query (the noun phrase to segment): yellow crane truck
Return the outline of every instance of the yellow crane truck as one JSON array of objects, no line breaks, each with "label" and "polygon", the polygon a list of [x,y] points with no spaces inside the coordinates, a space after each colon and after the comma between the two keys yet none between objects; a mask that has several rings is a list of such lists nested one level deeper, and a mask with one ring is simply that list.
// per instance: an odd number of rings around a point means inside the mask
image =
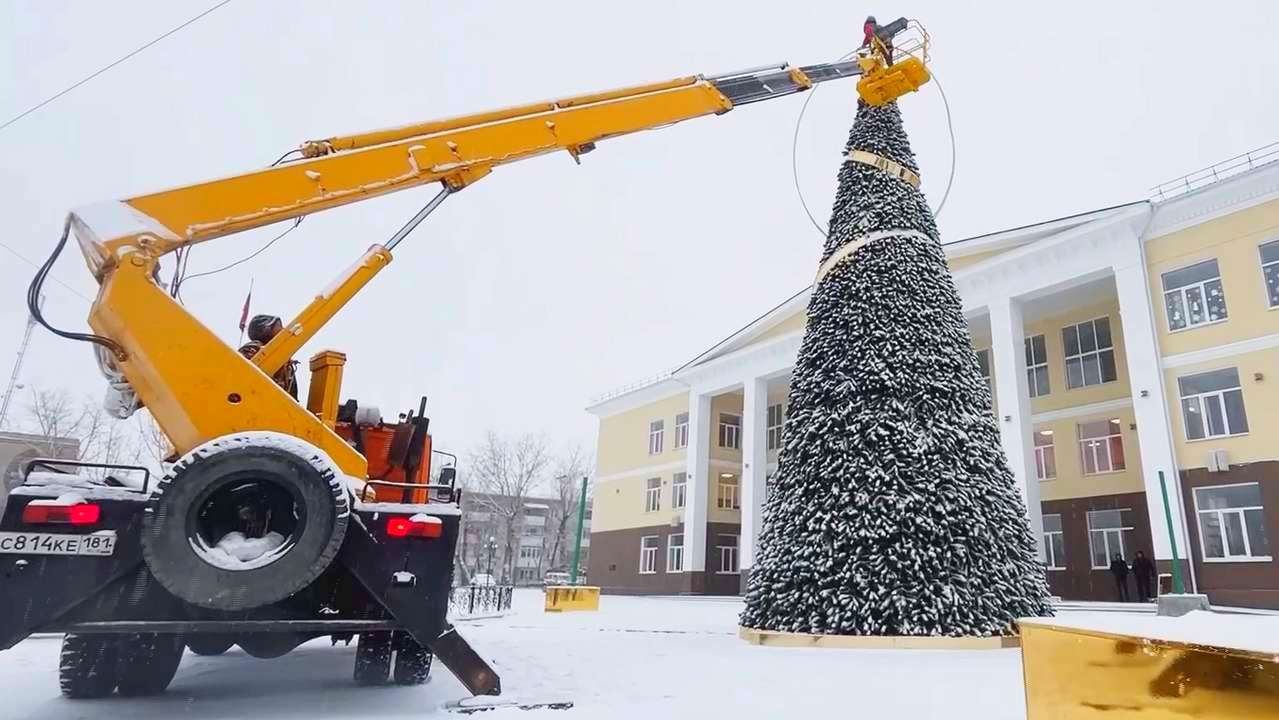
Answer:
[{"label": "yellow crane truck", "polygon": [[[390,262],[395,247],[442,202],[503,165],[561,150],[579,160],[604,140],[803,91],[829,80],[859,75],[858,92],[870,104],[884,104],[928,81],[926,33],[904,19],[880,28],[879,37],[851,61],[795,67],[783,63],[718,75],[700,75],[395,128],[303,143],[294,160],[244,174],[78,208],[70,213],[54,251],[32,281],[30,311],[45,327],[61,337],[91,343],[109,386],[107,407],[122,418],[145,406],[173,447],[173,463],[157,482],[143,469],[104,465],[84,474],[55,459],[31,462],[0,519],[0,649],[8,649],[34,632],[64,633],[59,680],[64,695],[74,698],[162,693],[173,677],[184,649],[214,654],[236,643],[254,657],[278,657],[313,637],[358,638],[355,679],[361,685],[421,683],[436,657],[475,695],[499,695],[499,676],[461,637],[446,618],[460,517],[452,473],[430,483],[430,440],[424,406],[389,425],[354,401],[340,403],[344,355],[328,350],[311,358],[309,391],[303,404],[273,379],[301,347]],[[222,341],[188,312],[159,279],[159,259],[220,237],[435,182],[441,190],[386,243],[376,244],[247,357]],[[87,318],[92,333],[66,332],[47,325],[37,303],[42,283],[72,234],[100,288]],[[907,28],[918,28],[918,40],[887,49]]]}]

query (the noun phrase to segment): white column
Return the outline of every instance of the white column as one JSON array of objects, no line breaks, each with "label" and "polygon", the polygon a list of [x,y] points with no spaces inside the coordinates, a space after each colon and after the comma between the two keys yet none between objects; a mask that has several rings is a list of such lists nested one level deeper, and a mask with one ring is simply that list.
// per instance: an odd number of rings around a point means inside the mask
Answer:
[{"label": "white column", "polygon": [[1179,556],[1184,561],[1190,556],[1178,471],[1170,430],[1169,410],[1164,389],[1150,290],[1144,266],[1138,255],[1133,262],[1114,268],[1132,401],[1140,449],[1141,466],[1155,558],[1161,560],[1172,560],[1171,546],[1159,478],[1160,471],[1164,474]]},{"label": "white column", "polygon": [[761,525],[767,468],[767,381],[761,378],[748,378],[744,384],[742,455],[743,460],[741,484],[741,521],[739,547],[739,566],[744,571],[752,567],[756,544]]},{"label": "white column", "polygon": [[1031,413],[1024,348],[1024,328],[1021,304],[1013,298],[1001,298],[990,304],[990,313],[995,389],[999,399],[998,418],[1002,445],[1026,505],[1032,534],[1035,539],[1041,561],[1046,559],[1042,540],[1043,530],[1039,482],[1034,461]]},{"label": "white column", "polygon": [[685,571],[702,572],[706,569],[708,508],[709,497],[710,467],[709,459],[712,395],[691,390],[690,394],[689,411],[689,440],[687,450],[687,483],[684,513],[684,523]]}]

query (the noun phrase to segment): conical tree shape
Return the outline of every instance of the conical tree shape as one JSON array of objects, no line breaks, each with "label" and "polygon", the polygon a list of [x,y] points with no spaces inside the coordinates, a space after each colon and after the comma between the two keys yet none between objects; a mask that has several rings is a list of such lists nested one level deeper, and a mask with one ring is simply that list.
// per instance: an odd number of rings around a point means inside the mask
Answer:
[{"label": "conical tree shape", "polygon": [[[1021,498],[1001,447],[988,389],[979,371],[959,298],[947,267],[932,214],[922,194],[908,182],[866,163],[844,162],[822,262],[846,245],[874,237],[832,268],[816,284],[809,304],[807,328],[794,370],[779,465],[765,513],[759,552],[749,580],[742,625],[761,629],[824,634],[978,636],[1006,634],[1017,617],[1051,615],[1045,578]],[[846,148],[873,153],[919,172],[895,103],[876,107],[861,103]]]}]

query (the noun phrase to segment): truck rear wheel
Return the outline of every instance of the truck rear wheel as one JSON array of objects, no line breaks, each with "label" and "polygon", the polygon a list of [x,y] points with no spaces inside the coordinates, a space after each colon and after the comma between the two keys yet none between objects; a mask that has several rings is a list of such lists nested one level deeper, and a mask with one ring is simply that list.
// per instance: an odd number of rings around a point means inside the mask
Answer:
[{"label": "truck rear wheel", "polygon": [[395,632],[392,643],[395,651],[393,678],[394,683],[398,685],[419,685],[425,683],[428,679],[433,657],[432,651],[422,646],[408,632]]},{"label": "truck rear wheel", "polygon": [[62,642],[59,666],[59,683],[62,696],[73,699],[104,698],[115,689],[118,669],[118,648],[112,635],[83,635],[67,634]]},{"label": "truck rear wheel", "polygon": [[181,635],[149,634],[128,635],[118,638],[119,659],[117,688],[120,695],[128,697],[148,696],[161,693],[169,686],[179,666],[185,645]]},{"label": "truck rear wheel", "polygon": [[186,646],[192,653],[202,656],[219,656],[228,651],[235,643],[234,638],[215,634],[192,635],[186,638]]},{"label": "truck rear wheel", "polygon": [[392,634],[388,632],[369,632],[359,634],[353,676],[357,686],[372,686],[385,685],[388,681],[392,660]]},{"label": "truck rear wheel", "polygon": [[150,572],[172,594],[195,605],[216,610],[240,611],[272,604],[290,596],[314,581],[333,561],[342,545],[349,513],[348,495],[323,452],[296,438],[276,433],[248,433],[221,437],[187,454],[159,484],[143,518],[142,548]]}]

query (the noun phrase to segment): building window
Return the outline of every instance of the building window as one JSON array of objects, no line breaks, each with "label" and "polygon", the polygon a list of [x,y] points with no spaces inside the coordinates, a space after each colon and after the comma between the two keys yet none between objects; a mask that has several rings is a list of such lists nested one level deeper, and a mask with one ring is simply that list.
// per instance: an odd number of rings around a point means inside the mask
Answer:
[{"label": "building window", "polygon": [[651,574],[656,573],[658,548],[659,548],[659,536],[643,536],[641,540],[640,574]]},{"label": "building window", "polygon": [[1048,395],[1050,391],[1045,335],[1042,334],[1025,338],[1025,350],[1029,396],[1033,398]]},{"label": "building window", "polygon": [[650,478],[646,480],[645,501],[645,512],[656,512],[660,510],[661,478]]},{"label": "building window", "polygon": [[1051,570],[1066,570],[1066,562],[1061,514],[1046,514],[1042,516],[1043,522],[1043,538],[1047,567]]},{"label": "building window", "polygon": [[1266,288],[1269,308],[1279,306],[1279,239],[1260,246],[1260,251],[1264,283]]},{"label": "building window", "polygon": [[1113,345],[1108,317],[1103,317],[1063,328],[1063,338],[1067,387],[1073,389],[1115,381],[1117,377]]},{"label": "building window", "polygon": [[1034,451],[1036,466],[1036,473],[1039,480],[1050,480],[1056,478],[1055,450],[1052,430],[1041,430],[1034,433]]},{"label": "building window", "polygon": [[1237,368],[1228,368],[1178,378],[1178,383],[1187,440],[1194,440],[1247,433],[1248,427]]},{"label": "building window", "polygon": [[682,572],[683,568],[684,544],[682,533],[668,535],[667,552],[667,563],[666,572],[671,573]]},{"label": "building window", "polygon": [[1124,452],[1119,418],[1083,423],[1077,426],[1084,474],[1095,474],[1125,470]]},{"label": "building window", "polygon": [[1162,280],[1167,318],[1170,332],[1227,319],[1226,303],[1217,261],[1213,259],[1162,275]]},{"label": "building window", "polygon": [[1265,525],[1260,486],[1256,483],[1194,488],[1194,492],[1200,532],[1201,547],[1205,560],[1271,560],[1270,549]]},{"label": "building window", "polygon": [[781,403],[767,406],[767,450],[776,450],[780,449],[782,440],[782,430],[784,422],[784,409]]},{"label": "building window", "polygon": [[650,423],[649,440],[648,450],[650,454],[659,454],[663,451],[664,429],[664,420],[658,420]]},{"label": "building window", "polygon": [[1127,558],[1125,533],[1131,534],[1133,528],[1125,517],[1125,513],[1131,512],[1129,508],[1108,510],[1088,511],[1087,516],[1092,569],[1097,570],[1108,569],[1114,555]]},{"label": "building window", "polygon": [[738,478],[734,475],[730,473],[721,473],[718,480],[717,487],[717,508],[727,510],[740,508],[738,493]]},{"label": "building window", "polygon": [[542,554],[542,548],[538,546],[522,546],[519,550],[519,558],[522,560],[539,560]]},{"label": "building window", "polygon": [[993,387],[991,375],[990,354],[990,349],[983,349],[975,352],[980,373],[989,391],[993,395]]},{"label": "building window", "polygon": [[672,485],[672,509],[680,509],[685,508],[687,488],[687,472],[679,472],[674,474]]},{"label": "building window", "polygon": [[719,418],[719,446],[725,448],[740,449],[741,416],[727,413],[720,413]]},{"label": "building window", "polygon": [[689,422],[689,417],[688,413],[680,413],[675,416],[674,435],[674,448],[679,449],[686,448],[688,444]]},{"label": "building window", "polygon": [[719,554],[719,568],[717,572],[721,574],[735,574],[739,573],[738,562],[738,549],[739,535],[717,535],[717,547]]}]

